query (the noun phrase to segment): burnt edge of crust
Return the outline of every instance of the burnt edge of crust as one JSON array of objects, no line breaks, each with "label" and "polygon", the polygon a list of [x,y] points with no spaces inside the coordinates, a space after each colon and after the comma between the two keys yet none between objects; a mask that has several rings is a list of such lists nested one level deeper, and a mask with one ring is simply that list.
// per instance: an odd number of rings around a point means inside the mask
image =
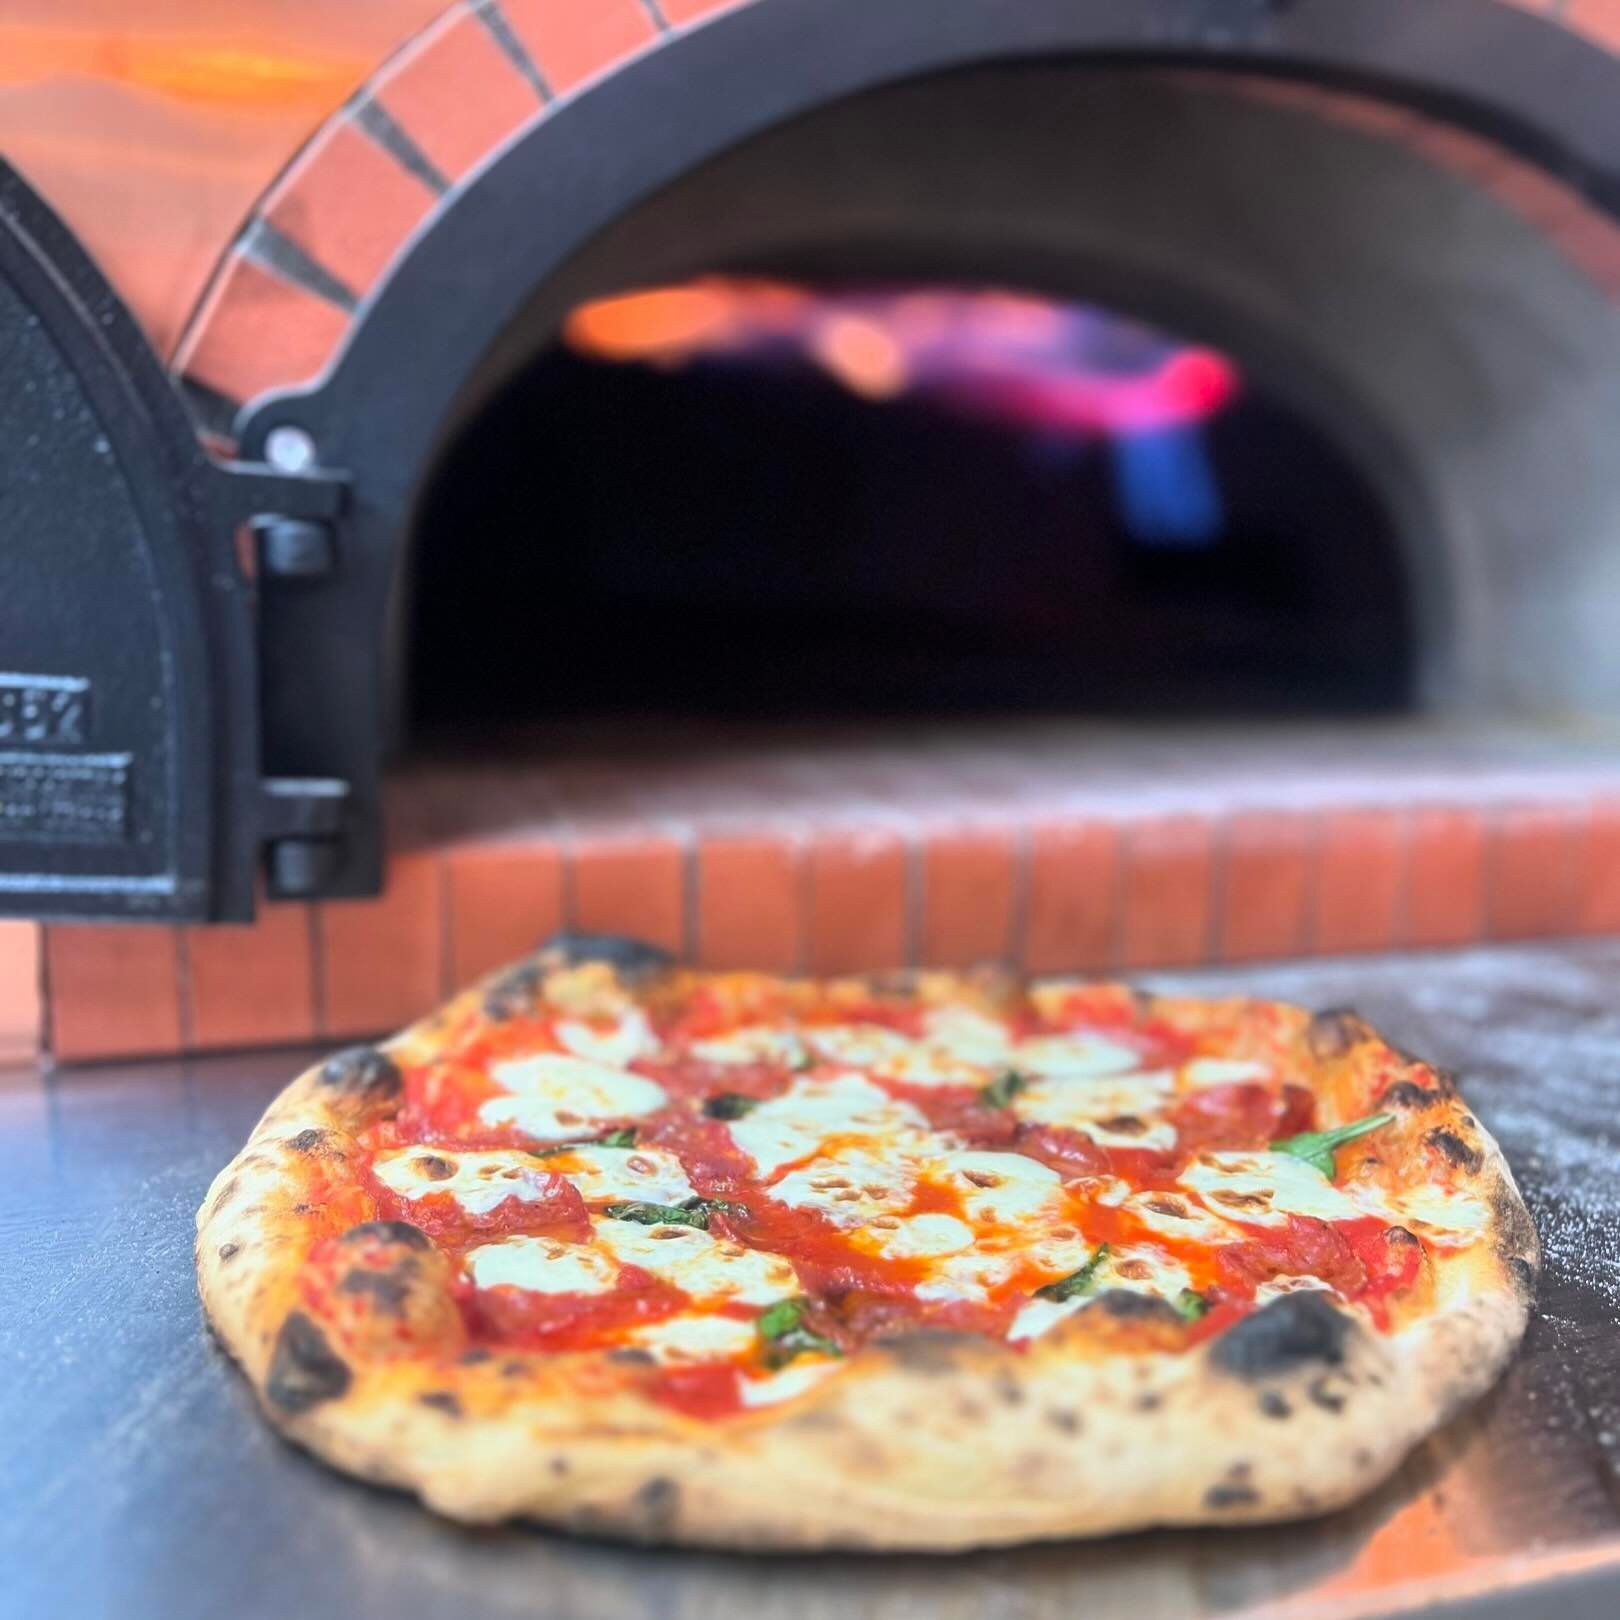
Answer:
[{"label": "burnt edge of crust", "polygon": [[1100,1293],[1086,1306],[1087,1314],[1094,1311],[1121,1321],[1161,1321],[1180,1326],[1184,1321],[1169,1302],[1157,1296],[1126,1289],[1111,1289]]},{"label": "burnt edge of crust", "polygon": [[1440,1154],[1451,1166],[1472,1173],[1478,1173],[1483,1166],[1484,1158],[1480,1149],[1467,1141],[1454,1131],[1444,1127],[1438,1127],[1426,1132],[1424,1143]]},{"label": "burnt edge of crust", "polygon": [[415,1250],[426,1251],[432,1247],[432,1241],[420,1227],[406,1221],[378,1219],[361,1223],[346,1230],[338,1240],[342,1244],[356,1244],[374,1241],[389,1243],[398,1243]]},{"label": "burnt edge of crust", "polygon": [[399,1096],[403,1086],[402,1075],[393,1060],[375,1046],[358,1045],[338,1052],[328,1059],[318,1072],[319,1084],[348,1095],[379,1101]]},{"label": "burnt edge of crust", "polygon": [[565,931],[548,937],[537,949],[534,960],[542,971],[576,967],[597,963],[609,966],[627,983],[634,983],[668,972],[674,965],[674,957],[663,948],[629,936]]},{"label": "burnt edge of crust", "polygon": [[1422,1111],[1436,1106],[1445,1100],[1442,1092],[1420,1086],[1409,1080],[1397,1080],[1386,1087],[1376,1100],[1381,1108],[1392,1108],[1403,1111]]},{"label": "burnt edge of crust", "polygon": [[1314,1013],[1305,1029],[1305,1041],[1311,1056],[1321,1061],[1342,1057],[1361,1042],[1376,1038],[1373,1030],[1359,1014],[1350,1008],[1333,1008]]},{"label": "burnt edge of crust", "polygon": [[1215,1340],[1209,1357],[1213,1366],[1226,1373],[1247,1380],[1262,1380],[1310,1366],[1337,1366],[1344,1361],[1345,1345],[1354,1324],[1316,1289],[1281,1295],[1231,1327]]},{"label": "burnt edge of crust", "polygon": [[349,1365],[334,1353],[318,1326],[301,1311],[292,1311],[284,1321],[275,1344],[265,1386],[267,1399],[288,1415],[298,1415],[346,1393],[353,1379]]}]

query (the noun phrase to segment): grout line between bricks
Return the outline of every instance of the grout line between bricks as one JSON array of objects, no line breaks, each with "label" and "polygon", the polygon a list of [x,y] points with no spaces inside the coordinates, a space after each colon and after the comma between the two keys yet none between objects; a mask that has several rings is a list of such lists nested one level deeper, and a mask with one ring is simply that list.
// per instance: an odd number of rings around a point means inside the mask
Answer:
[{"label": "grout line between bricks", "polygon": [[473,0],[473,10],[504,55],[534,93],[540,106],[545,107],[554,99],[554,92],[534,59],[512,26],[497,0]]},{"label": "grout line between bricks", "polygon": [[660,0],[641,0],[642,7],[661,34],[667,34],[673,31],[673,27],[663,12]]}]

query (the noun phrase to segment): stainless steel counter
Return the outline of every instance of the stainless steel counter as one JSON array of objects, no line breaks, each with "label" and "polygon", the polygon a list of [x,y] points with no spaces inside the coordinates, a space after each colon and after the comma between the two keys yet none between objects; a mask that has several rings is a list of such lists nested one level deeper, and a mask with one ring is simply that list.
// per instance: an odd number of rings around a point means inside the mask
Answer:
[{"label": "stainless steel counter", "polygon": [[563,1620],[784,1620],[789,1617],[1207,1620],[1217,1616],[1459,1616],[1613,1620],[1620,1615],[1620,943],[1296,966],[1239,974],[1159,976],[1153,983],[1254,989],[1320,1006],[1355,1003],[1403,1045],[1455,1068],[1514,1163],[1548,1251],[1541,1305],[1522,1357],[1493,1396],[1430,1443],[1372,1500],[1320,1523],[1265,1531],[1174,1533],[954,1558],[743,1558],[633,1550],[522,1529],[471,1533],[434,1520],[408,1500],[341,1479],[274,1438],[201,1321],[191,1271],[192,1214],[204,1188],[301,1057],[279,1054],[0,1077],[0,1615],[233,1620],[524,1615]]}]

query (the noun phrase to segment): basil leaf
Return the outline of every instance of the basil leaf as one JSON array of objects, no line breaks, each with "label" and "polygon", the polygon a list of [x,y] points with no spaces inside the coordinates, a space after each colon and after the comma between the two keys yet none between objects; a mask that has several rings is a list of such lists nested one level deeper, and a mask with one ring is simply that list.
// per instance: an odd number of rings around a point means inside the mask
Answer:
[{"label": "basil leaf", "polygon": [[614,1131],[599,1140],[596,1145],[613,1148],[630,1148],[636,1145],[637,1133],[635,1127],[626,1127]]},{"label": "basil leaf", "polygon": [[1336,1173],[1334,1154],[1338,1147],[1392,1123],[1396,1117],[1389,1113],[1378,1113],[1329,1131],[1304,1133],[1272,1142],[1271,1150],[1295,1157],[1311,1165],[1331,1181]]},{"label": "basil leaf", "polygon": [[1105,1243],[1098,1248],[1083,1267],[1063,1278],[1035,1289],[1036,1296],[1059,1302],[1064,1302],[1092,1292],[1096,1284],[1098,1273],[1110,1254],[1110,1246]]},{"label": "basil leaf", "polygon": [[641,1202],[621,1202],[607,1205],[603,1213],[610,1218],[646,1225],[682,1225],[706,1230],[708,1225],[708,1210],[699,1203],[697,1207],[675,1206]]},{"label": "basil leaf", "polygon": [[981,1089],[977,1096],[986,1107],[1003,1108],[1009,1107],[1014,1096],[1025,1088],[1027,1081],[1017,1071],[1009,1069]]},{"label": "basil leaf", "polygon": [[732,1092],[722,1092],[710,1097],[703,1102],[702,1111],[709,1118],[726,1121],[742,1118],[759,1106],[761,1100]]},{"label": "basil leaf", "polygon": [[596,1146],[625,1149],[635,1146],[637,1133],[633,1126],[613,1131],[600,1138],[558,1143],[541,1148],[528,1150],[532,1156],[543,1159],[589,1146]]},{"label": "basil leaf", "polygon": [[1183,1288],[1170,1303],[1180,1316],[1189,1322],[1196,1321],[1206,1315],[1211,1308],[1209,1302],[1205,1296],[1190,1288]]},{"label": "basil leaf", "polygon": [[714,1198],[698,1197],[684,1200],[680,1207],[687,1211],[702,1211],[706,1213],[723,1213],[735,1215],[748,1216],[751,1212],[746,1204]]},{"label": "basil leaf", "polygon": [[763,1358],[767,1366],[774,1370],[784,1366],[800,1353],[814,1352],[837,1356],[842,1353],[834,1342],[804,1326],[803,1318],[807,1302],[801,1299],[788,1299],[769,1306],[756,1320],[756,1331],[765,1344]]},{"label": "basil leaf", "polygon": [[761,1336],[768,1339],[780,1338],[801,1324],[804,1310],[804,1301],[795,1299],[786,1299],[778,1302],[769,1307],[757,1318],[756,1327]]}]

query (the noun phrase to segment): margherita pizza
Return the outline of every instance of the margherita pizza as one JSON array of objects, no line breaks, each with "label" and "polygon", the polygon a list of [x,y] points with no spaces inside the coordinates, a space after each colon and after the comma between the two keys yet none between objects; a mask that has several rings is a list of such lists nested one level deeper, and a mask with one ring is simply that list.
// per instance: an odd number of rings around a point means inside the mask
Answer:
[{"label": "margherita pizza", "polygon": [[434,1508],[469,1521],[517,1516],[639,1538],[722,1545],[954,1548],[1167,1524],[1276,1520],[1320,1512],[1364,1492],[1497,1374],[1521,1337],[1538,1270],[1537,1238],[1500,1152],[1442,1072],[1396,1052],[1356,1017],[1258,1001],[1163,998],[1117,986],[929,973],[827,982],[685,971],[631,941],[565,936],[384,1045],[345,1051],[291,1084],[211,1189],[198,1218],[200,1283],[211,1319],[284,1432],[346,1471],[416,1490]]}]

